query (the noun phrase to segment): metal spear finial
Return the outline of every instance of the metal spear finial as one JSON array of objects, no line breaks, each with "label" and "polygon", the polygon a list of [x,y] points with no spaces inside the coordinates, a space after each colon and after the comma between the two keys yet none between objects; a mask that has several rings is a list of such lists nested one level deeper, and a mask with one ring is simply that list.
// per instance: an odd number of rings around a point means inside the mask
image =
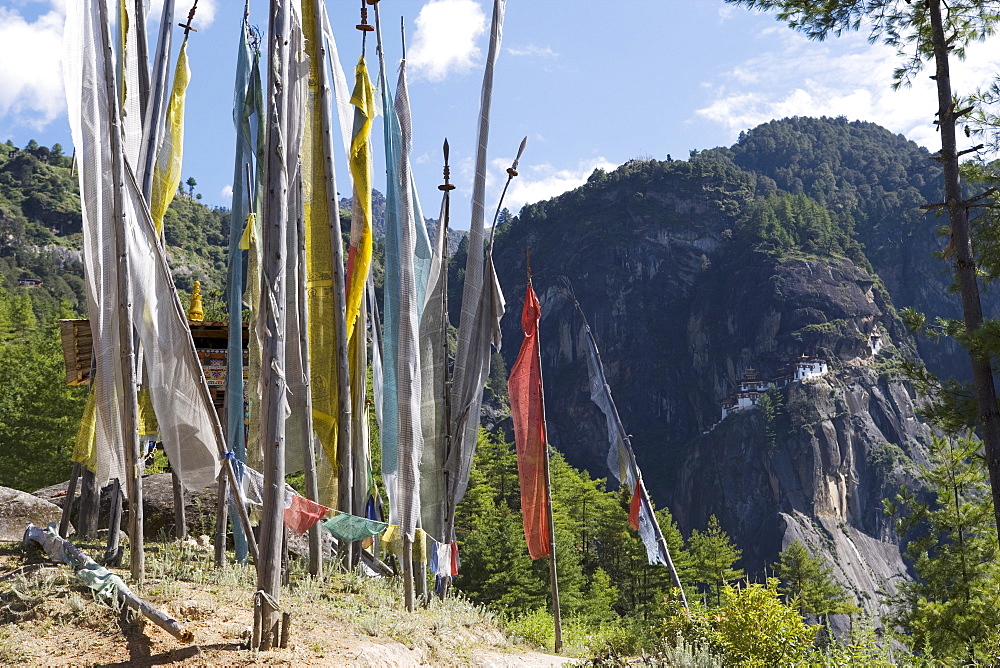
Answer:
[{"label": "metal spear finial", "polygon": [[187,17],[186,23],[177,24],[184,29],[184,38],[187,39],[189,32],[198,32],[193,26],[193,19],[195,15],[198,3],[198,0],[194,0],[193,5]]},{"label": "metal spear finial", "polygon": [[447,139],[444,140],[443,149],[444,161],[443,172],[444,184],[438,186],[438,189],[444,191],[449,191],[455,189],[456,186],[450,183],[449,148],[449,144]]}]

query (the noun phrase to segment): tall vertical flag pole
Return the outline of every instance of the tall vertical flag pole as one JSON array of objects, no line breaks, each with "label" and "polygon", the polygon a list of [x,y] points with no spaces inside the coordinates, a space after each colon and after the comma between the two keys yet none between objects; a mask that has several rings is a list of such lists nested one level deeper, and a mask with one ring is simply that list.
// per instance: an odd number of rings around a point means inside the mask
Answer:
[{"label": "tall vertical flag pole", "polygon": [[124,202],[125,170],[120,121],[115,86],[115,75],[111,52],[106,1],[101,0],[99,4],[102,47],[104,51],[105,78],[107,83],[110,118],[110,137],[113,186],[112,204],[113,216],[112,231],[117,262],[119,346],[125,396],[122,405],[121,443],[124,449],[125,473],[130,510],[129,532],[130,573],[135,582],[144,583],[144,547],[141,474],[139,468],[139,448],[133,331],[129,294],[128,256],[126,251]]},{"label": "tall vertical flag pole", "polygon": [[269,295],[262,300],[264,324],[267,332],[263,354],[262,411],[260,443],[264,452],[264,514],[260,528],[259,558],[257,562],[257,591],[254,598],[255,620],[260,619],[259,627],[255,624],[254,646],[263,650],[269,649],[278,642],[281,554],[285,487],[285,429],[287,385],[283,368],[285,360],[286,248],[286,234],[288,214],[288,178],[284,143],[287,132],[288,88],[284,84],[288,69],[291,25],[290,8],[284,0],[270,0],[270,70],[268,80],[266,179],[263,234],[264,251],[263,284]]},{"label": "tall vertical flag pole", "polygon": [[526,541],[531,559],[549,556],[553,618],[555,631],[555,652],[562,650],[562,637],[550,472],[539,339],[540,305],[532,285],[529,253],[526,259],[528,278],[521,322],[525,338],[509,377],[508,386],[516,446],[523,522]]}]

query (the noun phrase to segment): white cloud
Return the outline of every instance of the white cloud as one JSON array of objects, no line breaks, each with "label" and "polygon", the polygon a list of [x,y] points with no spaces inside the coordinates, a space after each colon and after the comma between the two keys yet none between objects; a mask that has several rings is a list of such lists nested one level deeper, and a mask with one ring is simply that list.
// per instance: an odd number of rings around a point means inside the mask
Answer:
[{"label": "white cloud", "polygon": [[222,200],[231,200],[233,194],[233,190],[232,185],[225,185],[220,191],[220,196]]},{"label": "white cloud", "polygon": [[[193,25],[198,31],[210,27],[215,20],[217,0],[199,0]],[[174,13],[174,23],[185,23],[192,3],[181,0],[175,2]],[[153,25],[158,26],[162,12],[163,0],[151,0],[148,19]],[[151,42],[155,45],[155,36],[151,36]]]},{"label": "white cloud", "polygon": [[55,7],[31,23],[15,10],[0,7],[0,116],[5,126],[27,127],[40,130],[65,111],[65,98],[61,72],[62,39],[65,10]]},{"label": "white cloud", "polygon": [[486,17],[480,5],[473,0],[432,0],[422,7],[415,21],[416,28],[413,44],[407,48],[407,62],[415,76],[422,77],[432,81],[442,81],[452,72],[463,73],[473,69],[482,52],[475,42],[486,30]]},{"label": "white cloud", "polygon": [[[700,116],[724,125],[733,134],[773,119],[791,116],[843,116],[877,123],[933,150],[940,147],[933,120],[937,105],[935,87],[927,69],[915,76],[911,87],[891,90],[893,70],[902,62],[895,50],[885,46],[868,44],[864,35],[852,34],[822,43],[812,42],[786,28],[783,32],[764,31],[769,47],[764,53],[737,65],[709,87],[715,94],[710,104],[696,111]],[[952,63],[953,85],[957,94],[970,93],[975,86],[987,84],[995,72],[1000,71],[1000,52],[980,44],[969,47],[966,61]]]},{"label": "white cloud", "polygon": [[526,56],[540,58],[555,58],[560,55],[549,47],[542,47],[532,44],[521,47],[508,47],[507,52],[513,56]]},{"label": "white cloud", "polygon": [[[522,164],[519,168],[519,177],[513,180],[504,202],[505,207],[516,213],[526,204],[548,199],[583,185],[596,168],[612,171],[618,166],[602,156],[598,156],[578,163],[575,167],[559,168],[547,163],[536,165]],[[503,183],[506,179],[504,172],[511,164],[512,158],[496,158],[491,162],[490,179],[491,183]]]}]

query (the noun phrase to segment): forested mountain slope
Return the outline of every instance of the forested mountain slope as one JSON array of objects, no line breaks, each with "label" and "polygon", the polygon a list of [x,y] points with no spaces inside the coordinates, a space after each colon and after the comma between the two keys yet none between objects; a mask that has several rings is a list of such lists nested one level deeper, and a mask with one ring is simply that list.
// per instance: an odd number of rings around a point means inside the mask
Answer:
[{"label": "forested mountain slope", "polygon": [[[901,303],[944,317],[957,312],[947,293],[948,275],[931,253],[940,247],[935,220],[917,207],[936,198],[936,167],[922,149],[874,125],[834,119],[786,119],[749,131],[734,148],[692,153],[688,161],[633,160],[610,173],[596,170],[585,186],[529,207],[497,234],[496,263],[511,310],[517,312],[526,276],[525,255],[530,250],[534,283],[542,301],[541,335],[550,439],[572,462],[600,475],[606,474],[605,420],[589,399],[583,324],[572,303],[575,294],[601,347],[612,391],[655,500],[670,507],[684,533],[703,526],[713,513],[744,549],[743,568],[758,575],[792,539],[799,538],[830,555],[842,580],[867,593],[906,571],[895,534],[880,503],[913,478],[914,461],[921,461],[931,430],[917,418],[914,392],[892,369],[898,359],[919,359],[916,348],[895,312]],[[825,359],[830,373],[800,382],[780,383],[751,410],[734,411],[720,423],[723,401],[735,393],[748,370],[763,379],[782,379],[802,355]],[[935,368],[963,369],[968,363],[963,352],[936,349]],[[515,317],[504,321],[505,357],[511,364],[521,337]]]}]

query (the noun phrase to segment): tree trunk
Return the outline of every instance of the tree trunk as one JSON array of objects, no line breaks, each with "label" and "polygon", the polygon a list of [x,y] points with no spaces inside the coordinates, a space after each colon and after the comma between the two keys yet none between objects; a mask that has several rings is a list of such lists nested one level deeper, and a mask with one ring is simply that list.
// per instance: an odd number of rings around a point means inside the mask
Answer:
[{"label": "tree trunk", "polygon": [[[951,224],[951,241],[955,256],[955,272],[961,298],[964,323],[967,331],[970,335],[982,326],[983,316],[969,227],[967,203],[962,196],[956,135],[957,118],[950,81],[949,47],[944,31],[941,0],[929,0],[928,5],[932,31],[932,43],[935,59],[939,109],[938,114],[942,146],[940,156],[944,174],[946,204]],[[980,416],[980,434],[983,441],[993,498],[996,524],[1000,529],[1000,415],[998,411],[995,385],[990,359],[981,355],[973,345],[969,349],[974,385]]]}]

